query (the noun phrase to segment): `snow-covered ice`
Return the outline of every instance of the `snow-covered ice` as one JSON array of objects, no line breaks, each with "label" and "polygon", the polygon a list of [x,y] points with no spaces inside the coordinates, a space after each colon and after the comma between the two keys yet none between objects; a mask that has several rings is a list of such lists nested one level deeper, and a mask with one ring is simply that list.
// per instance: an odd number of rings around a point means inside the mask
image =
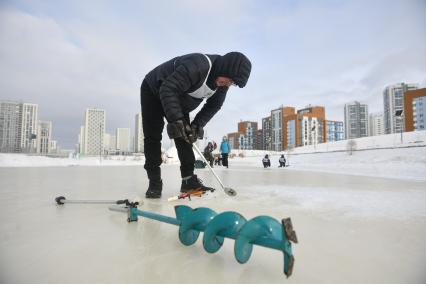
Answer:
[{"label": "snow-covered ice", "polygon": [[[235,150],[231,152],[237,156],[230,161],[235,165],[251,166],[257,169],[261,166],[261,159],[265,153],[271,156],[272,169],[277,170],[279,156],[284,153],[290,166],[287,170],[314,171],[378,177],[394,178],[412,180],[426,180],[426,131],[404,132],[404,143],[400,144],[400,134],[395,134],[355,139],[357,151],[350,155],[346,151],[348,141],[340,141],[296,148],[289,152],[254,151],[244,150]],[[54,158],[39,156],[31,156],[20,154],[8,154],[0,153],[0,167],[34,167],[89,166],[140,166],[144,164],[144,156],[110,156],[106,158],[92,157],[70,158]],[[178,164],[177,149],[173,147],[166,151],[166,164]],[[241,154],[244,158],[239,157]]]},{"label": "snow-covered ice", "polygon": [[[166,198],[177,194],[180,184],[179,167],[170,156],[169,163],[162,166],[164,193],[162,200],[145,200],[140,209],[174,217],[173,205],[184,204],[194,207],[209,207],[218,212],[235,210],[248,219],[260,215],[268,215],[278,219],[291,216],[300,243],[293,246],[296,260],[293,275],[287,280],[282,272],[282,252],[256,246],[250,259],[245,265],[238,264],[234,258],[232,240],[226,240],[224,245],[215,255],[205,252],[199,239],[193,246],[183,246],[178,239],[178,227],[143,218],[136,223],[127,223],[125,214],[109,211],[106,205],[89,205],[67,204],[60,206],[54,205],[54,197],[63,195],[70,199],[119,199],[143,196],[148,184],[141,161],[104,161],[97,167],[94,157],[80,163],[53,159],[41,166],[40,158],[0,154],[0,263],[0,283],[200,283],[351,283],[425,283],[426,275],[424,264],[426,257],[426,194],[425,147],[362,151],[349,155],[345,152],[334,152],[318,154],[302,154],[295,151],[289,154],[290,168],[278,168],[278,153],[272,155],[272,168],[263,169],[260,161],[261,153],[247,152],[244,158],[230,159],[230,169],[214,167],[224,184],[238,190],[237,197],[229,197],[220,190],[204,198],[168,203]],[[220,187],[206,168],[196,172],[206,184]],[[12,157],[18,157],[22,162],[13,161]]]}]

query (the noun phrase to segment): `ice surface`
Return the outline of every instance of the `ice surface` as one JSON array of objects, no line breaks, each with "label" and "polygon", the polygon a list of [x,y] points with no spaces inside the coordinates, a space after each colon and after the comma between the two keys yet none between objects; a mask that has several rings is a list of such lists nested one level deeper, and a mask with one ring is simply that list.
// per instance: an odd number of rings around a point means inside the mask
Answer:
[{"label": "ice surface", "polygon": [[419,147],[358,151],[349,156],[344,150],[346,141],[299,148],[286,153],[290,168],[277,168],[279,153],[271,153],[272,168],[263,169],[261,163],[262,151],[233,151],[246,157],[230,159],[230,169],[214,167],[224,184],[238,190],[238,195],[232,198],[224,194],[208,169],[197,170],[197,174],[208,184],[218,188],[217,192],[204,198],[168,203],[167,198],[178,193],[180,185],[179,167],[174,149],[169,149],[167,164],[163,165],[164,194],[162,200],[147,200],[139,209],[174,216],[174,205],[185,204],[194,207],[209,207],[218,212],[234,210],[249,219],[259,215],[268,215],[278,219],[291,216],[300,243],[293,246],[296,260],[293,277],[286,279],[282,272],[282,252],[256,246],[248,263],[241,265],[234,260],[233,240],[226,240],[223,248],[213,255],[205,252],[199,239],[194,246],[186,247],[178,241],[178,227],[142,218],[136,223],[127,224],[125,214],[109,211],[106,205],[88,205],[66,204],[60,207],[54,204],[54,197],[63,195],[70,199],[119,199],[143,196],[148,184],[142,161],[128,157],[115,157],[100,161],[98,157],[88,157],[80,159],[63,159],[0,153],[0,283],[256,283],[426,283],[424,265],[426,258],[426,163],[426,131],[404,133],[404,144],[400,144],[399,135],[390,135],[357,139],[357,148],[423,146]]},{"label": "ice surface", "polygon": [[[194,207],[208,206],[217,212],[232,210],[239,212],[248,219],[260,215],[268,215],[278,219],[291,217],[300,242],[294,246],[296,262],[293,276],[287,280],[282,272],[282,252],[255,246],[251,259],[244,265],[238,264],[233,257],[233,240],[226,240],[223,248],[213,255],[205,252],[199,239],[194,246],[185,247],[178,240],[178,227],[141,218],[137,223],[127,224],[125,214],[108,211],[106,205],[87,205],[67,204],[60,206],[54,205],[54,197],[63,195],[70,199],[124,199],[143,195],[147,185],[147,179],[142,166],[98,167],[4,167],[0,169],[0,283],[286,283],[425,283],[426,275],[424,268],[426,257],[426,181],[407,177],[395,179],[351,175],[304,171],[299,171],[296,165],[308,162],[290,157],[291,167],[283,169],[262,169],[256,157],[230,161],[230,169],[215,168],[222,181],[238,191],[237,197],[228,197],[218,187],[218,192],[201,199],[168,203],[167,198],[179,192],[180,180],[178,165],[163,165],[164,195],[161,200],[147,200],[139,209],[174,216],[173,205],[184,204]],[[220,187],[206,168],[196,172],[206,184]],[[411,164],[403,161],[399,166]],[[401,169],[402,174],[409,172]]]}]

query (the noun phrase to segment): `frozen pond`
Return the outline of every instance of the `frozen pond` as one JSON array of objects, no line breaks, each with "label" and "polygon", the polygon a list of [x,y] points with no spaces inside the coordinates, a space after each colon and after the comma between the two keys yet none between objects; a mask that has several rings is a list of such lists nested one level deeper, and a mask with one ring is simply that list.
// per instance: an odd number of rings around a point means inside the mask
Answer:
[{"label": "frozen pond", "polygon": [[[0,168],[0,283],[200,283],[324,283],[426,283],[426,272],[423,267],[426,260],[426,182],[307,172],[284,169],[264,169],[241,165],[217,171],[223,182],[239,191],[237,197],[228,197],[220,191],[203,199],[170,203],[165,200],[179,191],[181,181],[177,165],[162,166],[165,188],[162,200],[147,200],[139,209],[174,216],[173,205],[184,204],[194,207],[209,207],[218,212],[233,210],[239,212],[248,219],[260,215],[268,215],[278,219],[291,216],[300,243],[293,246],[296,260],[293,275],[287,280],[282,272],[282,252],[256,246],[249,261],[244,266],[235,261],[233,251],[234,241],[227,239],[223,247],[215,254],[205,253],[200,239],[194,246],[185,247],[178,241],[178,227],[141,218],[137,223],[127,224],[125,214],[109,211],[106,205],[82,205],[70,204],[55,206],[53,199],[61,194],[70,199],[121,199],[144,195],[147,185],[143,167],[92,167]],[[197,172],[206,184],[218,186],[209,172],[203,169]]]}]

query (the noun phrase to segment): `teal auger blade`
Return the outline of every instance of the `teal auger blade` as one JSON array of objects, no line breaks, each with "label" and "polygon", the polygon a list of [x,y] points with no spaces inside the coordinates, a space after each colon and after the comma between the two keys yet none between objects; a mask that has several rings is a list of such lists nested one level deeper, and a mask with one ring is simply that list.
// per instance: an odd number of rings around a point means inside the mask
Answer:
[{"label": "teal auger blade", "polygon": [[185,245],[191,245],[195,243],[198,238],[200,231],[204,231],[207,225],[217,214],[216,212],[208,208],[200,207],[185,215],[183,219],[181,220],[181,224],[179,228],[179,238],[181,242]]},{"label": "teal auger blade", "polygon": [[232,238],[236,238],[241,228],[246,222],[246,220],[243,216],[236,212],[231,212],[230,211],[221,213],[214,217],[212,221],[209,223],[204,232],[203,241],[203,245],[206,251],[210,253],[214,253],[218,251],[221,247],[224,241],[224,236]]}]

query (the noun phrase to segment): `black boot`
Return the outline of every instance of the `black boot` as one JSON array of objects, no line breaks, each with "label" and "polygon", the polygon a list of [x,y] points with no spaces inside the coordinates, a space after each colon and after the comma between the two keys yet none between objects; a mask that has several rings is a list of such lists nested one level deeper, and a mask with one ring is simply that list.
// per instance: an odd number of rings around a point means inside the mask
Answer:
[{"label": "black boot", "polygon": [[189,179],[183,180],[182,181],[181,189],[180,191],[184,193],[188,193],[196,191],[210,191],[212,192],[216,189],[204,186],[201,180],[197,178],[197,175],[192,175]]},{"label": "black boot", "polygon": [[161,198],[162,186],[163,185],[162,180],[150,180],[149,183],[149,187],[145,195],[146,198]]}]

